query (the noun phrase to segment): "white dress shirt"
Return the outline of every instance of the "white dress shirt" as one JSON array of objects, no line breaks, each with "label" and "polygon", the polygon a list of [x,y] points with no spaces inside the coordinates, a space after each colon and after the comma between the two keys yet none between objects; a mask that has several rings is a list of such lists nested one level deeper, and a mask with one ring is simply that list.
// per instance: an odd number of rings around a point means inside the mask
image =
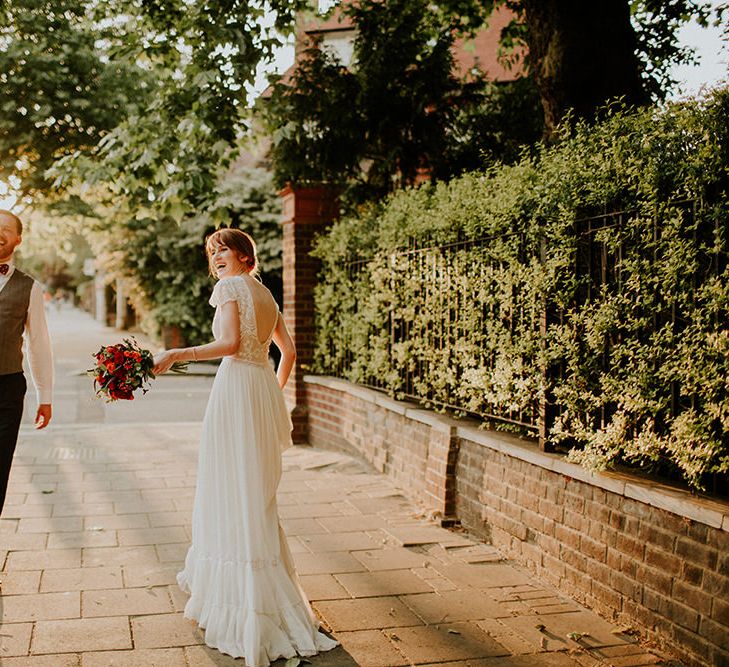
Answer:
[{"label": "white dress shirt", "polygon": [[[38,404],[52,404],[53,380],[53,361],[51,344],[46,319],[43,298],[43,288],[35,279],[31,291],[30,298],[24,333],[25,344],[31,375],[36,389]],[[6,275],[0,274],[0,293],[3,289],[16,269],[11,259],[8,263],[10,267]]]}]

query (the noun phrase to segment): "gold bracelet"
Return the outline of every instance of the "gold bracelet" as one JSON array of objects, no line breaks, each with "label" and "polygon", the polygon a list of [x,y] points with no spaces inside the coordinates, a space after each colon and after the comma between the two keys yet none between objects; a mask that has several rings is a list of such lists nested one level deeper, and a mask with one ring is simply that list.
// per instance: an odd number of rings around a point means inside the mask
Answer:
[{"label": "gold bracelet", "polygon": [[193,361],[197,361],[196,346],[194,346],[190,349],[192,350]]}]

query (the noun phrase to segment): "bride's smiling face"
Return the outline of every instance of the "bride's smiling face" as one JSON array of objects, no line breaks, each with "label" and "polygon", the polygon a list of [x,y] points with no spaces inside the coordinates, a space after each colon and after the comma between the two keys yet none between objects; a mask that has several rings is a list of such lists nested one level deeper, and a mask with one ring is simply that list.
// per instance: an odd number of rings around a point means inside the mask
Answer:
[{"label": "bride's smiling face", "polygon": [[246,272],[245,257],[240,256],[233,250],[224,244],[214,243],[209,246],[209,261],[218,279],[242,274]]}]

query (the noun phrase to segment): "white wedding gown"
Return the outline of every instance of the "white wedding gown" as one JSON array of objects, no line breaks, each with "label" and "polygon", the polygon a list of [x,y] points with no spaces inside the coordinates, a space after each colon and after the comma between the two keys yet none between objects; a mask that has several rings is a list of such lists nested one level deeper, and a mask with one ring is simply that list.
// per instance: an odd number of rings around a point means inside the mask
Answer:
[{"label": "white wedding gown", "polygon": [[[224,357],[216,375],[203,421],[192,523],[192,544],[186,556],[184,569],[177,577],[181,589],[191,595],[184,612],[185,617],[196,620],[205,631],[205,644],[234,657],[244,657],[248,667],[265,667],[279,657],[310,656],[333,648],[338,643],[317,630],[319,626],[299,582],[277,512],[276,493],[281,474],[281,452],[291,444],[291,420],[267,354],[273,329],[261,343],[257,331],[255,302],[246,276],[220,279],[209,302],[217,307],[213,325],[213,336],[220,338],[219,314],[221,305],[234,299],[238,304],[241,334],[240,348],[234,357]],[[259,309],[276,308],[274,326],[279,313],[272,296],[268,304],[258,304]]]}]

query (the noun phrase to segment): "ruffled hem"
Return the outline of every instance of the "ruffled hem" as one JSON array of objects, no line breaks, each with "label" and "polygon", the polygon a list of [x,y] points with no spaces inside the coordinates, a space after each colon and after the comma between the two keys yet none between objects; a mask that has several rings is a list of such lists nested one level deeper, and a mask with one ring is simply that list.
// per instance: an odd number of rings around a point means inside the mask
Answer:
[{"label": "ruffled hem", "polygon": [[192,595],[185,606],[184,616],[197,622],[205,632],[205,644],[235,658],[244,657],[247,667],[266,667],[275,659],[310,656],[333,649],[339,643],[318,631],[318,624],[307,603],[300,596],[281,559],[273,559],[261,568],[261,561],[225,561],[207,557],[196,557],[192,548],[187,556],[185,569],[177,575],[178,584],[183,591]]}]

